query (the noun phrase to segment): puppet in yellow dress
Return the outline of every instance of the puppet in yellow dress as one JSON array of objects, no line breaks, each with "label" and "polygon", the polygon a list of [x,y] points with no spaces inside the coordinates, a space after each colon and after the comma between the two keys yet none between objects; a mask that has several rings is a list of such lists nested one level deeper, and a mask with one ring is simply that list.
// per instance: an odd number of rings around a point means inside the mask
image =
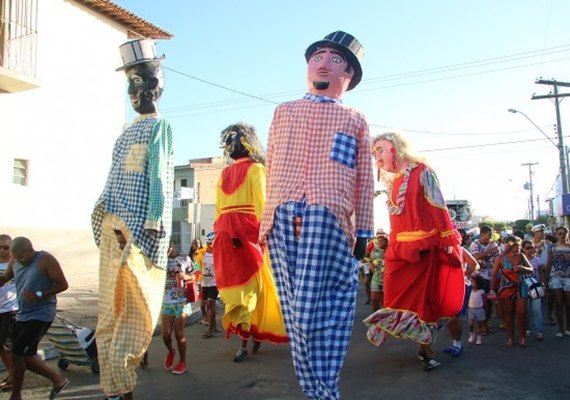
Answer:
[{"label": "puppet in yellow dress", "polygon": [[214,228],[215,233],[214,262],[217,286],[225,306],[225,312],[222,323],[228,338],[232,333],[242,338],[242,344],[233,361],[242,362],[247,358],[247,342],[250,337],[254,340],[253,353],[258,352],[261,340],[284,344],[288,341],[267,251],[258,244],[259,226],[265,203],[265,179],[264,154],[253,127],[242,123],[228,126],[221,134],[221,142],[227,161],[233,163],[224,169],[217,185],[216,216]]}]

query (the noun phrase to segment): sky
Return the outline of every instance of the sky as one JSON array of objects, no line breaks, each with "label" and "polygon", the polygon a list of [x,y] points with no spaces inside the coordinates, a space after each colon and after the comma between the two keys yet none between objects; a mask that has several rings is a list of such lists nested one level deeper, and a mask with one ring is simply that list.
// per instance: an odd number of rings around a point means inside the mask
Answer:
[{"label": "sky", "polygon": [[[362,83],[344,95],[343,102],[364,112],[370,125],[371,136],[394,129],[404,134],[437,172],[445,199],[470,200],[475,213],[499,220],[523,219],[528,216],[530,192],[523,187],[530,177],[528,163],[532,163],[535,208],[546,209],[545,199],[556,196],[556,180],[559,169],[555,108],[553,99],[531,100],[532,95],[548,94],[552,87],[534,83],[539,78],[570,82],[570,1],[564,0],[397,0],[307,1],[227,0],[205,1],[161,0],[113,0],[118,4],[173,34],[172,40],[157,41],[157,52],[165,54],[165,91],[160,102],[161,115],[171,123],[174,132],[176,165],[182,165],[195,158],[220,156],[219,134],[227,125],[240,121],[255,125],[263,144],[277,103],[301,98],[306,91],[306,64],[303,51],[312,43],[337,30],[349,31],[365,48]],[[375,199],[376,226],[386,226],[385,196]],[[563,99],[560,106],[562,130],[570,132],[570,110]],[[511,108],[522,111],[531,121],[522,114],[506,112]],[[570,88],[561,88],[560,93],[570,92]],[[569,133],[564,142],[570,144]]]}]

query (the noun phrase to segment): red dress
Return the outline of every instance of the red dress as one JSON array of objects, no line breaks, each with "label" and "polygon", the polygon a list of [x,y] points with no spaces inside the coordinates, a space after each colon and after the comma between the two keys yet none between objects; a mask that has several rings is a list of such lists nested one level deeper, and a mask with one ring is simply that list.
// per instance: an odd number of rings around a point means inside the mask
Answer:
[{"label": "red dress", "polygon": [[[464,277],[459,249],[461,241],[459,233],[454,229],[436,177],[433,171],[423,164],[411,164],[404,172],[394,180],[390,198],[388,202],[391,222],[390,242],[385,254],[384,297],[384,307],[364,320],[369,329],[367,335],[372,343],[380,347],[386,339],[388,333],[398,337],[409,338],[423,344],[430,344],[435,338],[435,334],[442,321],[456,315],[461,309],[464,298]],[[453,249],[450,255],[447,248]]]}]

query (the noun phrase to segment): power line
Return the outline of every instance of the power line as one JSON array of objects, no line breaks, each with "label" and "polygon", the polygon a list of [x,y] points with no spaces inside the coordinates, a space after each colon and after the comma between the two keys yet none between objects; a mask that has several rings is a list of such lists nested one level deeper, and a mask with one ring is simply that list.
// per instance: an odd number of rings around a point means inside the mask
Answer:
[{"label": "power line", "polygon": [[259,100],[273,104],[280,104],[265,98],[240,91],[218,84],[197,77],[168,67],[164,67],[164,69],[169,70],[173,72],[181,75],[207,84],[213,86],[229,91]]},{"label": "power line", "polygon": [[[365,85],[385,81],[395,80],[430,74],[435,74],[448,72],[460,69],[479,67],[492,64],[496,64],[515,61],[521,59],[547,55],[570,50],[570,44],[566,44],[545,49],[537,50],[492,58],[468,62],[401,73],[372,78],[364,79],[361,85]],[[209,81],[169,67],[164,68],[183,76],[203,83],[247,97],[247,99],[228,99],[215,102],[197,104],[163,109],[162,112],[165,113],[175,110],[215,107],[218,105],[225,105],[258,100],[272,104],[279,104],[279,103],[269,99],[283,97],[304,91],[302,89],[271,93],[264,95],[256,95],[230,88],[226,86]],[[562,59],[553,60],[519,66],[509,67],[496,70],[482,71],[464,75],[459,75],[428,80],[364,89],[364,91],[376,90],[413,84],[424,83],[446,79],[452,79],[491,72],[503,71],[510,69],[521,68],[546,63],[567,60],[567,58]],[[213,110],[213,113],[219,111]]]},{"label": "power line", "polygon": [[515,134],[534,131],[534,129],[514,130],[508,131],[486,132],[465,132],[463,133],[453,132],[431,131],[406,128],[395,128],[391,126],[369,123],[369,127],[370,126],[376,127],[384,129],[395,129],[399,131],[427,134],[435,135],[456,136],[473,136],[496,135],[500,135]]},{"label": "power line", "polygon": [[452,147],[433,149],[427,149],[419,151],[421,152],[429,152],[442,151],[453,150],[464,149],[494,146],[514,144],[533,142],[544,141],[548,139],[540,138],[538,139],[528,139],[516,141],[502,142],[478,144],[462,146]]}]

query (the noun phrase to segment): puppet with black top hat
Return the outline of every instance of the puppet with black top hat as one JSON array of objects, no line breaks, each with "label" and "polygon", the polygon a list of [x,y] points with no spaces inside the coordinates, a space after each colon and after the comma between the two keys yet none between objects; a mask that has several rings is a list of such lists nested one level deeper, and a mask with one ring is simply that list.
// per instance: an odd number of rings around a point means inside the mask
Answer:
[{"label": "puppet with black top hat", "polygon": [[[172,133],[169,123],[158,115],[158,100],[162,94],[164,81],[161,61],[164,57],[156,57],[154,41],[146,39],[137,39],[124,44],[119,48],[124,64],[116,70],[123,70],[127,77],[129,99],[134,110],[140,114],[124,131],[116,141],[113,151],[113,158],[106,184],[92,214],[92,223],[95,240],[100,250],[99,315],[96,333],[101,386],[108,399],[132,399],[136,381],[136,370],[151,340],[153,331],[160,314],[165,282],[165,272],[171,229],[173,186],[173,154]],[[122,245],[117,241],[120,237],[124,238]]]},{"label": "puppet with black top hat", "polygon": [[267,242],[292,351],[294,367],[300,386],[307,397],[313,399],[339,399],[339,377],[352,329],[355,307],[358,265],[356,260],[364,256],[367,239],[373,235],[373,186],[372,161],[369,148],[370,138],[366,119],[360,111],[344,106],[340,100],[345,91],[355,89],[362,77],[361,61],[364,51],[358,40],[348,33],[336,31],[313,43],[306,50],[308,93],[301,99],[279,105],[275,111],[268,138],[267,164],[268,181],[266,206],[260,227],[260,242]]}]

